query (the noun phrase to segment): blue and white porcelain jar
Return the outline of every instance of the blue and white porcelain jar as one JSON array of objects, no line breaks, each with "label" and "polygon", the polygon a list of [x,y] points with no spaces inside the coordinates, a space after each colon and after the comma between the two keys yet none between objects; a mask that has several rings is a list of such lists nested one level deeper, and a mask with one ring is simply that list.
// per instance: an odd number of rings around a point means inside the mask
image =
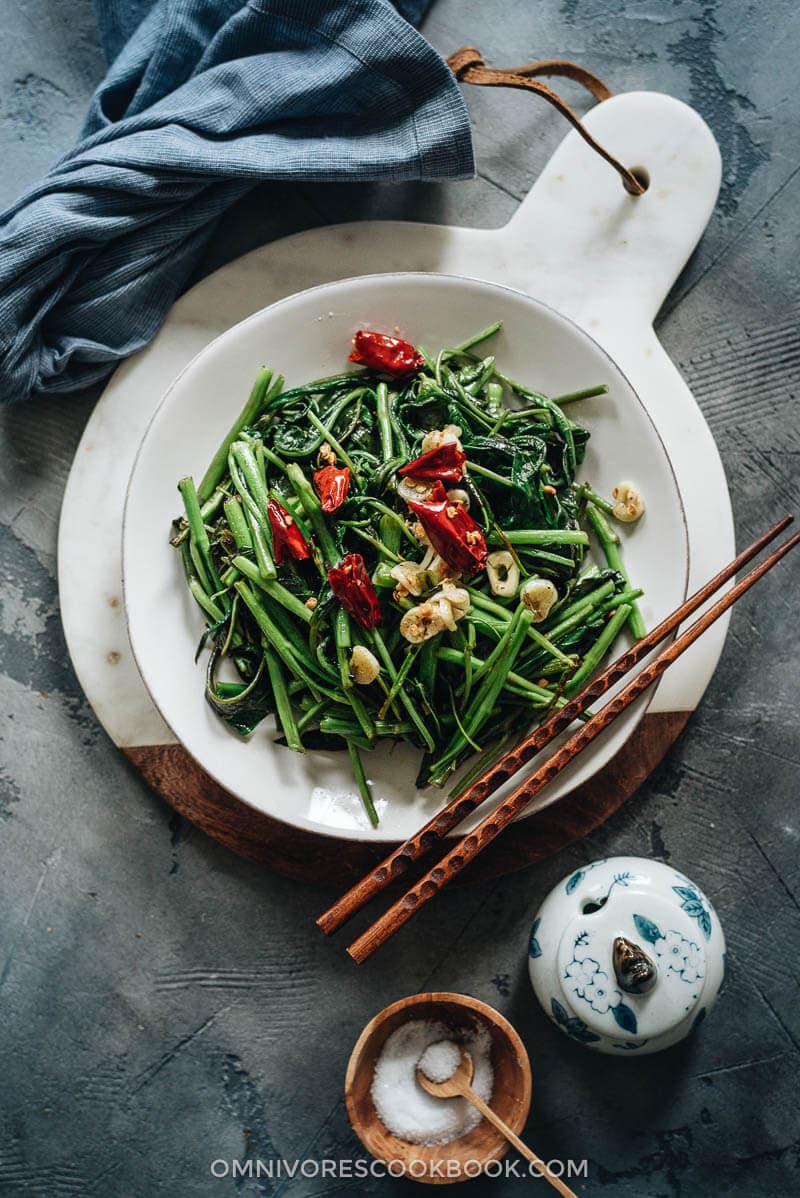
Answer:
[{"label": "blue and white porcelain jar", "polygon": [[604,1053],[652,1053],[680,1041],[701,1022],[716,999],[724,974],[725,942],[720,923],[708,899],[689,879],[668,865],[640,858],[617,857],[591,863],[572,873],[553,889],[538,911],[530,936],[529,969],[534,992],[550,1018],[571,1038]]}]

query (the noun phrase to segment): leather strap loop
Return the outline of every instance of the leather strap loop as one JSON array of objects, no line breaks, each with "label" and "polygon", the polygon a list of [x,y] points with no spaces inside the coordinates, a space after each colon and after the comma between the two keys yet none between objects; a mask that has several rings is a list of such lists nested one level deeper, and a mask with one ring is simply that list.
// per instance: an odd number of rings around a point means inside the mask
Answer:
[{"label": "leather strap loop", "polygon": [[570,107],[547,85],[538,81],[537,76],[558,76],[568,78],[580,84],[600,102],[614,95],[603,81],[586,69],[568,60],[543,60],[513,68],[495,69],[486,67],[480,51],[473,47],[463,47],[448,57],[448,65],[460,81],[481,86],[501,86],[530,91],[540,95],[558,110],[573,126],[590,147],[617,171],[627,192],[633,196],[642,195],[646,188],[627,167],[596,141]]}]

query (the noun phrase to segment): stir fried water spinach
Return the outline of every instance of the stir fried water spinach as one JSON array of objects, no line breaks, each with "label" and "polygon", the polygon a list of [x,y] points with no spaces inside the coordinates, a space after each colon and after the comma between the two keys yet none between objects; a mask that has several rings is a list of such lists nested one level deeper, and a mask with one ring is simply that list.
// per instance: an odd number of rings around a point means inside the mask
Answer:
[{"label": "stir fried water spinach", "polygon": [[[418,784],[441,786],[473,753],[495,751],[581,688],[627,624],[635,637],[644,631],[636,600],[642,594],[627,579],[613,522],[616,506],[575,480],[590,433],[568,417],[570,401],[605,393],[603,385],[553,399],[506,377],[479,348],[498,331],[497,325],[431,358],[398,338],[362,331],[356,334],[351,358],[361,369],[289,389],[267,369],[260,371],[246,406],[197,487],[189,477],[179,483],[185,513],[173,523],[173,542],[181,556],[189,588],[206,619],[202,646],[210,646],[205,695],[216,714],[244,736],[274,714],[282,743],[296,751],[337,748],[348,752],[369,820],[378,822],[361,754],[386,740],[410,742],[423,752]],[[590,528],[597,537],[606,565],[586,562]],[[223,681],[218,669],[225,658],[233,664],[238,681]]]}]

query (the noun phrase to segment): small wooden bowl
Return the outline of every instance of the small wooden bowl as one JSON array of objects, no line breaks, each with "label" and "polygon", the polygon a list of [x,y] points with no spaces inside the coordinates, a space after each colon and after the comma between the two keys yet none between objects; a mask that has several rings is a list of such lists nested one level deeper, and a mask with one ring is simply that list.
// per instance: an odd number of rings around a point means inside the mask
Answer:
[{"label": "small wooden bowl", "polygon": [[483,1172],[488,1164],[503,1157],[510,1143],[484,1118],[467,1135],[443,1145],[425,1146],[410,1143],[393,1135],[379,1119],[371,1095],[375,1064],[389,1035],[400,1025],[410,1020],[440,1021],[457,1031],[473,1029],[477,1020],[488,1027],[491,1035],[491,1063],[494,1075],[490,1105],[516,1134],[521,1134],[529,1112],[532,1082],[528,1057],[521,1039],[507,1020],[489,1005],[469,996],[443,992],[416,994],[391,1004],[372,1019],[361,1034],[351,1054],[345,1079],[345,1094],[348,1113],[353,1127],[362,1144],[375,1157],[415,1180],[433,1184],[461,1181]]}]

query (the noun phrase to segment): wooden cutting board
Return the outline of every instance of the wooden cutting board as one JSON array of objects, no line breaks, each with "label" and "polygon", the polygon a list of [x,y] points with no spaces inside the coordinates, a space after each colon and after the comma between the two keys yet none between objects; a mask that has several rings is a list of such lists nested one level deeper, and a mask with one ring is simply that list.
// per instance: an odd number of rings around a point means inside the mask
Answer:
[{"label": "wooden cutting board", "polygon": [[[645,171],[650,184],[644,197],[628,197],[615,173],[570,131],[511,221],[500,230],[476,230],[400,222],[366,222],[315,229],[263,246],[207,277],[176,303],[152,346],[118,368],[99,401],[78,448],[64,497],[59,536],[59,574],[62,617],[68,646],[79,679],[103,727],[153,789],[183,815],[237,853],[300,880],[343,884],[353,880],[387,851],[387,841],[365,831],[363,840],[301,830],[248,807],[208,777],[173,737],[152,704],[137,671],[127,638],[121,588],[121,528],[127,480],[142,436],[169,383],[211,339],[262,307],[308,286],[361,274],[412,270],[471,276],[515,287],[558,309],[587,331],[617,363],[637,391],[665,445],[682,498],[689,550],[690,592],[734,555],[733,521],[725,478],[714,440],[689,389],[655,336],[652,320],[706,227],[718,193],[721,167],[717,144],[700,116],[677,99],[637,91],[606,100],[585,121],[594,135],[625,163]],[[593,779],[552,806],[522,820],[476,861],[472,877],[509,872],[551,854],[587,833],[618,809],[658,764],[700,700],[719,658],[728,622],[721,620],[665,675],[643,720],[620,753]]]}]

